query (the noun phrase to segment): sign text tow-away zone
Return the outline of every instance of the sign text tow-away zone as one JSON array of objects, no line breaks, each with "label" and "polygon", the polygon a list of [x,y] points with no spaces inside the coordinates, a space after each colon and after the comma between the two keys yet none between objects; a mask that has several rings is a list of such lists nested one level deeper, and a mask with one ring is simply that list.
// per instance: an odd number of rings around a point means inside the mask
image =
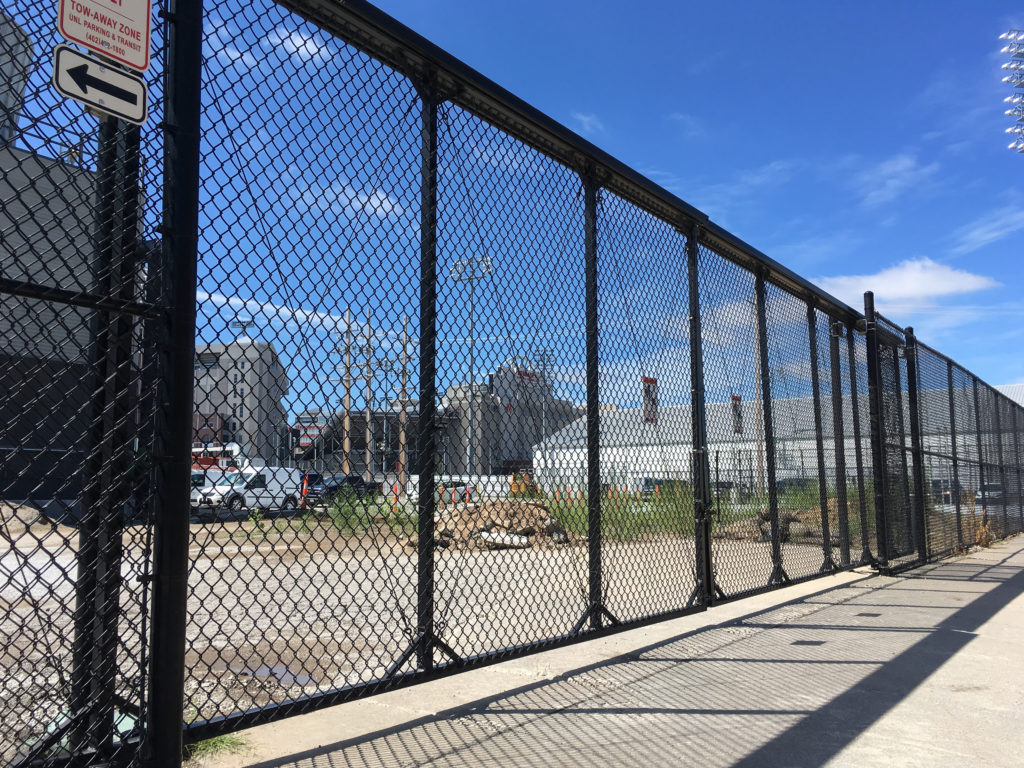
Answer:
[{"label": "sign text tow-away zone", "polygon": [[150,61],[151,9],[150,0],[60,0],[58,23],[61,34],[68,39],[140,72],[148,68]]}]

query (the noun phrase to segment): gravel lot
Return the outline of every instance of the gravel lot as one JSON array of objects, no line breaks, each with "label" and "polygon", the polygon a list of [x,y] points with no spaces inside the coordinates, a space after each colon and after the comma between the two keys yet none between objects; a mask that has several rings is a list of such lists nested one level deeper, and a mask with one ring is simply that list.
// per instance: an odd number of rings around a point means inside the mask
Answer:
[{"label": "gravel lot", "polygon": [[[186,716],[201,720],[285,700],[379,679],[408,646],[415,628],[416,562],[404,531],[380,525],[355,534],[340,530],[328,520],[231,521],[192,527],[186,658]],[[583,615],[587,604],[588,560],[586,543],[547,543],[526,549],[437,549],[434,574],[437,633],[460,655],[469,656],[567,634]],[[68,696],[74,595],[76,534],[71,529],[20,537],[18,548],[0,552],[0,570],[9,577],[0,587],[3,679],[0,690],[5,727],[0,730],[0,756],[9,761],[20,743],[42,732],[60,713]],[[653,534],[641,540],[606,542],[602,549],[606,606],[619,620],[627,621],[685,607],[694,587],[694,538]],[[139,529],[129,529],[124,536],[118,689],[129,701],[138,697],[138,666],[144,640],[142,614],[147,595],[136,577],[145,570],[145,538]],[[768,543],[726,538],[713,540],[718,584],[729,594],[764,586],[771,569]],[[821,564],[820,544],[785,544],[786,562],[815,569]]]}]

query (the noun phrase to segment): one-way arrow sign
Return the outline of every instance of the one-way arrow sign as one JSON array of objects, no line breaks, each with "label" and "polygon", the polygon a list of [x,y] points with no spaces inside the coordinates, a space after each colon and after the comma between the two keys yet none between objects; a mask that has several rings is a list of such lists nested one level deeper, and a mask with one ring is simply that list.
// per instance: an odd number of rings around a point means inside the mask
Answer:
[{"label": "one-way arrow sign", "polygon": [[148,89],[143,80],[124,71],[112,68],[96,58],[82,54],[69,46],[59,45],[54,50],[53,86],[63,95],[77,100],[104,112],[132,123],[141,125],[147,119],[148,103]]}]

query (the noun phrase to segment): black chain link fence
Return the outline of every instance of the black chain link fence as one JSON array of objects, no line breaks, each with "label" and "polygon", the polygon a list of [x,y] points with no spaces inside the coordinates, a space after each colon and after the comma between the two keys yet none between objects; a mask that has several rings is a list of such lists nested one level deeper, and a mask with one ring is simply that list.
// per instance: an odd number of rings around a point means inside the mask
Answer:
[{"label": "black chain link fence", "polygon": [[[50,88],[51,13],[31,2],[1,15],[4,76],[15,71],[18,101],[4,113],[2,157],[2,351],[0,619],[5,641],[0,748],[4,761],[37,764],[177,761],[157,752],[182,730],[193,740],[480,664],[668,617],[864,564],[889,572],[1021,531],[1021,408],[867,307],[864,315],[844,306],[363,3],[207,0],[200,73],[190,80],[188,22],[197,6],[183,0],[155,22],[150,119],[140,131],[89,115]],[[198,125],[198,178],[189,177],[190,119]],[[168,123],[162,122],[164,69],[168,72]],[[172,299],[195,292],[194,309]]]},{"label": "black chain link fence", "polygon": [[3,662],[0,695],[0,762],[55,762],[76,754],[80,764],[128,761],[134,754],[147,717],[151,586],[155,524],[161,497],[164,408],[161,349],[165,338],[166,276],[158,228],[162,210],[163,22],[153,15],[152,70],[146,75],[150,96],[149,121],[141,128],[101,117],[58,93],[52,85],[54,46],[65,42],[57,32],[55,3],[23,0],[0,9],[0,346],[0,640]]}]

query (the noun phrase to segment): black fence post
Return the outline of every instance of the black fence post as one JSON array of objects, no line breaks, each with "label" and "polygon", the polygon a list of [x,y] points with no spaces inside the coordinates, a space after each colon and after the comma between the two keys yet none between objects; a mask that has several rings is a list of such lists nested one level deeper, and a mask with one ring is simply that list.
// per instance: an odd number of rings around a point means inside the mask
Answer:
[{"label": "black fence post", "polygon": [[165,118],[163,263],[170,272],[169,316],[165,380],[167,392],[160,461],[156,461],[158,478],[155,520],[153,614],[150,666],[149,701],[144,759],[151,768],[180,766],[182,758],[186,608],[187,603],[191,452],[196,314],[203,17],[203,0],[172,0],[168,15],[168,62],[165,77]]},{"label": "black fence post", "polygon": [[909,553],[914,547],[913,533],[914,529],[913,513],[910,495],[911,476],[908,468],[907,457],[906,425],[904,420],[902,386],[900,372],[898,349],[894,346],[892,350],[893,360],[893,375],[894,379],[893,394],[896,400],[895,413],[899,438],[899,457],[901,464],[902,491],[903,499],[902,507],[903,515],[903,545],[900,551],[903,555]]},{"label": "black fence post", "polygon": [[835,570],[836,568],[831,551],[831,535],[828,508],[828,497],[823,440],[823,428],[822,424],[816,319],[816,309],[812,298],[807,299],[807,320],[808,326],[815,434],[818,475],[819,500],[821,509],[822,545],[824,557],[820,571],[825,572]]},{"label": "black fence post", "polygon": [[417,511],[417,638],[415,643],[418,667],[424,671],[431,671],[434,665],[435,615],[434,595],[435,547],[435,439],[437,412],[436,403],[437,184],[438,100],[432,83],[418,88],[421,101],[421,189],[420,264],[419,413],[417,449],[418,498]]},{"label": "black fence post", "polygon": [[870,417],[870,430],[876,525],[876,558],[879,568],[884,571],[888,568],[889,554],[887,523],[887,476],[883,426],[881,422],[881,379],[876,320],[872,292],[868,291],[864,295],[864,306],[867,360],[868,394]]},{"label": "black fence post", "polygon": [[1003,446],[1000,393],[991,392],[994,409],[997,455],[997,466],[999,482],[1003,524],[1002,529],[1002,537],[1008,536],[1008,516],[1006,506],[1006,492]]},{"label": "black fence post", "polygon": [[[120,550],[120,533],[116,533],[116,543],[109,533],[112,502],[109,483],[103,483],[104,468],[110,464],[113,435],[109,432],[112,412],[109,357],[113,333],[111,313],[94,311],[90,319],[89,366],[92,378],[89,426],[79,527],[80,546],[77,555],[77,565],[73,655],[71,675],[70,714],[73,724],[70,737],[71,752],[82,753],[89,749],[108,753],[112,745],[114,714],[111,696],[114,680],[104,680],[105,658],[99,652],[102,641],[101,617],[108,613],[102,561],[113,561],[111,546]],[[102,118],[99,123],[96,183],[95,248],[90,266],[94,293],[109,296],[118,240],[115,234],[119,175],[119,125],[115,118]]]},{"label": "black fence post", "polygon": [[951,457],[952,461],[952,485],[950,491],[951,499],[955,505],[955,513],[957,540],[957,548],[962,549],[964,545],[963,537],[959,464],[957,437],[953,366],[953,362],[947,359],[947,378],[948,404],[950,424]]},{"label": "black fence post", "polygon": [[1022,499],[1022,492],[1024,492],[1024,486],[1022,486],[1021,460],[1019,436],[1019,430],[1020,426],[1018,418],[1020,407],[1015,404],[1011,404],[1013,419],[1014,455],[1014,464],[1017,481],[1016,487],[1015,502],[1018,510],[1019,524],[1018,531],[1024,530],[1024,499]]},{"label": "black fence post", "polygon": [[848,502],[846,481],[845,439],[840,351],[839,339],[843,331],[843,325],[838,321],[830,319],[830,356],[831,380],[836,482],[836,496],[839,531],[840,564],[847,567],[850,563],[850,548]]},{"label": "black fence post", "polygon": [[691,439],[692,451],[691,468],[694,500],[696,585],[687,606],[699,603],[707,607],[712,606],[716,591],[713,571],[711,541],[711,519],[713,500],[710,487],[710,469],[708,461],[699,278],[699,226],[693,225],[686,241],[688,273],[688,282],[691,395]]},{"label": "black fence post", "polygon": [[774,429],[771,383],[767,337],[766,304],[764,272],[761,268],[755,272],[755,309],[757,326],[759,366],[762,409],[766,472],[772,560],[773,567],[768,581],[768,585],[788,583],[790,580],[784,569],[778,505],[778,492],[776,474]]},{"label": "black fence post", "polygon": [[602,627],[603,590],[600,474],[600,424],[598,318],[598,273],[597,210],[599,186],[590,172],[583,174],[585,247],[586,403],[588,517],[589,613],[591,629],[597,630]]},{"label": "black fence post", "polygon": [[858,493],[862,551],[860,557],[860,563],[872,563],[874,559],[871,553],[868,527],[867,502],[865,492],[864,471],[860,424],[860,408],[856,369],[856,353],[855,328],[852,324],[846,327],[848,346],[848,364],[850,384],[850,393],[852,412],[852,419]]},{"label": "black fence post", "polygon": [[927,542],[927,532],[925,512],[925,498],[926,492],[923,462],[924,456],[920,420],[920,407],[918,387],[917,353],[918,349],[912,326],[904,330],[906,343],[905,354],[907,369],[908,408],[911,433],[911,448],[914,459],[913,476],[916,493],[914,497],[912,530],[919,560],[923,563],[927,561],[929,554]]},{"label": "black fence post", "polygon": [[980,406],[978,379],[972,375],[973,398],[975,415],[976,435],[976,442],[978,454],[978,473],[979,489],[982,499],[982,523],[987,525],[987,493],[985,485],[985,458],[982,434],[982,416]]}]

